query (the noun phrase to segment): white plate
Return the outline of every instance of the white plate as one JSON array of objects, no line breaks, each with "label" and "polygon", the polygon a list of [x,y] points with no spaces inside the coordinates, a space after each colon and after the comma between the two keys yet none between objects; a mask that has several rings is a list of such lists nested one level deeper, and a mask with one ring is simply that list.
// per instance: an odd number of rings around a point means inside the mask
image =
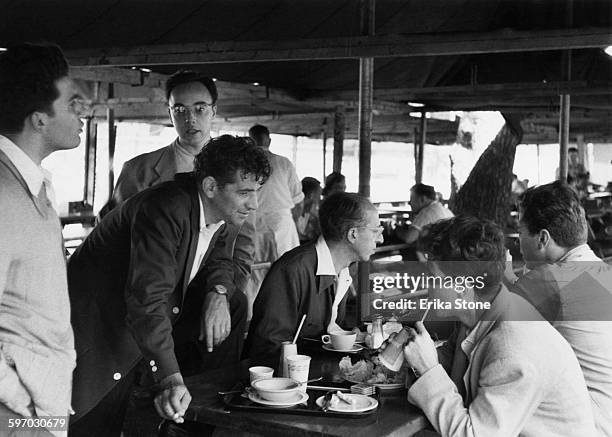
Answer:
[{"label": "white plate", "polygon": [[[344,393],[344,395],[354,400],[354,405],[350,405],[342,401],[341,401],[334,407],[329,406],[329,411],[351,413],[366,412],[375,409],[378,405],[378,401],[375,399],[365,395],[349,393]],[[317,406],[322,407],[325,396],[321,396],[316,401]]]},{"label": "white plate", "polygon": [[404,388],[404,384],[402,383],[370,383],[361,381],[357,381],[355,380],[341,375],[342,378],[349,382],[357,384],[362,383],[374,386],[379,388],[384,391],[400,390]]},{"label": "white plate", "polygon": [[276,401],[270,401],[262,398],[255,392],[249,392],[248,395],[249,400],[259,404],[277,408],[287,408],[307,401],[309,397],[306,393],[302,392],[298,392],[293,400],[280,402]]},{"label": "white plate", "polygon": [[325,344],[321,347],[326,350],[328,351],[344,353],[355,353],[364,349],[364,347],[358,344],[354,344],[352,348],[350,349],[341,349],[343,350],[338,349],[334,349],[331,345],[332,344]]}]

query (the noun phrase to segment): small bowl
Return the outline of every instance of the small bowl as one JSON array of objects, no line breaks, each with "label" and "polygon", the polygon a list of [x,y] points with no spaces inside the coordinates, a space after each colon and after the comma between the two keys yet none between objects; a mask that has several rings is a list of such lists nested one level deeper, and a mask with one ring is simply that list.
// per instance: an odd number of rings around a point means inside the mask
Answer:
[{"label": "small bowl", "polygon": [[252,386],[263,399],[275,402],[281,402],[290,400],[295,398],[296,395],[300,386],[297,382],[289,378],[274,377],[268,378],[259,379],[253,382]]}]

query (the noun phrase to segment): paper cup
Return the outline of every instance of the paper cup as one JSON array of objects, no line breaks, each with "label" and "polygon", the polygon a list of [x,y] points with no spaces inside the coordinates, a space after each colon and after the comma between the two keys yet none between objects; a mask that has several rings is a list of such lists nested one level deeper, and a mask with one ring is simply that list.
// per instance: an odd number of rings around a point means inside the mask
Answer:
[{"label": "paper cup", "polygon": [[250,382],[251,384],[255,381],[259,379],[266,378],[272,378],[274,371],[272,368],[263,366],[256,366],[254,367],[250,367],[249,370]]},{"label": "paper cup", "polygon": [[[307,382],[309,375],[309,370],[311,359],[311,357],[306,355],[295,355],[287,357],[287,361],[289,377],[290,378],[297,382]],[[307,384],[302,384],[299,389],[301,392],[306,392]]]}]

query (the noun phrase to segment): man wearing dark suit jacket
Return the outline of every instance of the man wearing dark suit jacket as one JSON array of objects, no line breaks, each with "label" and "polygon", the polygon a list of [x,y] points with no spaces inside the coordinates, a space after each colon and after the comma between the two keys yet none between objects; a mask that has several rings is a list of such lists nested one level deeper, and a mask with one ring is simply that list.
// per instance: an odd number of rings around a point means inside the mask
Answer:
[{"label": "man wearing dark suit jacket", "polygon": [[[217,366],[239,358],[246,311],[244,294],[236,290],[231,253],[232,245],[227,236],[229,226],[240,226],[257,207],[257,191],[269,176],[270,168],[265,155],[248,139],[226,135],[211,140],[196,158],[196,167],[193,173],[176,175],[175,180],[158,185],[133,196],[106,216],[71,257],[68,267],[69,287],[77,353],[77,366],[74,379],[73,406],[77,413],[76,423],[71,429],[71,435],[95,435],[95,431],[105,431],[103,435],[120,435],[134,367],[143,356],[160,388],[154,404],[161,417],[180,423],[191,399],[181,374],[202,371],[213,359]],[[206,338],[206,347],[198,341]]]},{"label": "man wearing dark suit jacket", "polygon": [[[139,155],[125,163],[117,181],[112,199],[108,206],[112,207],[121,203],[131,196],[151,186],[173,179],[176,173],[192,171],[195,157],[210,139],[211,122],[216,115],[217,89],[213,80],[194,71],[182,70],[169,77],[166,83],[166,97],[168,101],[170,119],[178,134],[177,139],[169,145],[149,153]],[[236,269],[236,285],[240,290],[245,291],[250,277],[254,256],[255,217],[250,217],[242,226],[230,231],[230,239],[235,242],[233,255]]]}]

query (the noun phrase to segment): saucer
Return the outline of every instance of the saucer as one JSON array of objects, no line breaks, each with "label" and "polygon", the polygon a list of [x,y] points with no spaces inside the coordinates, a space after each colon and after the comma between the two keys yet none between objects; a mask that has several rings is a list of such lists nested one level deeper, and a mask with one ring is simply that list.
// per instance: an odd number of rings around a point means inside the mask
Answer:
[{"label": "saucer", "polygon": [[302,392],[298,392],[293,400],[280,402],[278,401],[270,401],[262,398],[255,392],[248,392],[248,399],[258,404],[265,405],[270,407],[279,408],[288,408],[302,403],[308,400],[309,396],[307,393]]},{"label": "saucer", "polygon": [[330,345],[332,344],[325,344],[321,347],[326,350],[328,351],[346,353],[355,353],[364,349],[363,345],[356,344],[355,343],[351,349],[335,349]]}]

